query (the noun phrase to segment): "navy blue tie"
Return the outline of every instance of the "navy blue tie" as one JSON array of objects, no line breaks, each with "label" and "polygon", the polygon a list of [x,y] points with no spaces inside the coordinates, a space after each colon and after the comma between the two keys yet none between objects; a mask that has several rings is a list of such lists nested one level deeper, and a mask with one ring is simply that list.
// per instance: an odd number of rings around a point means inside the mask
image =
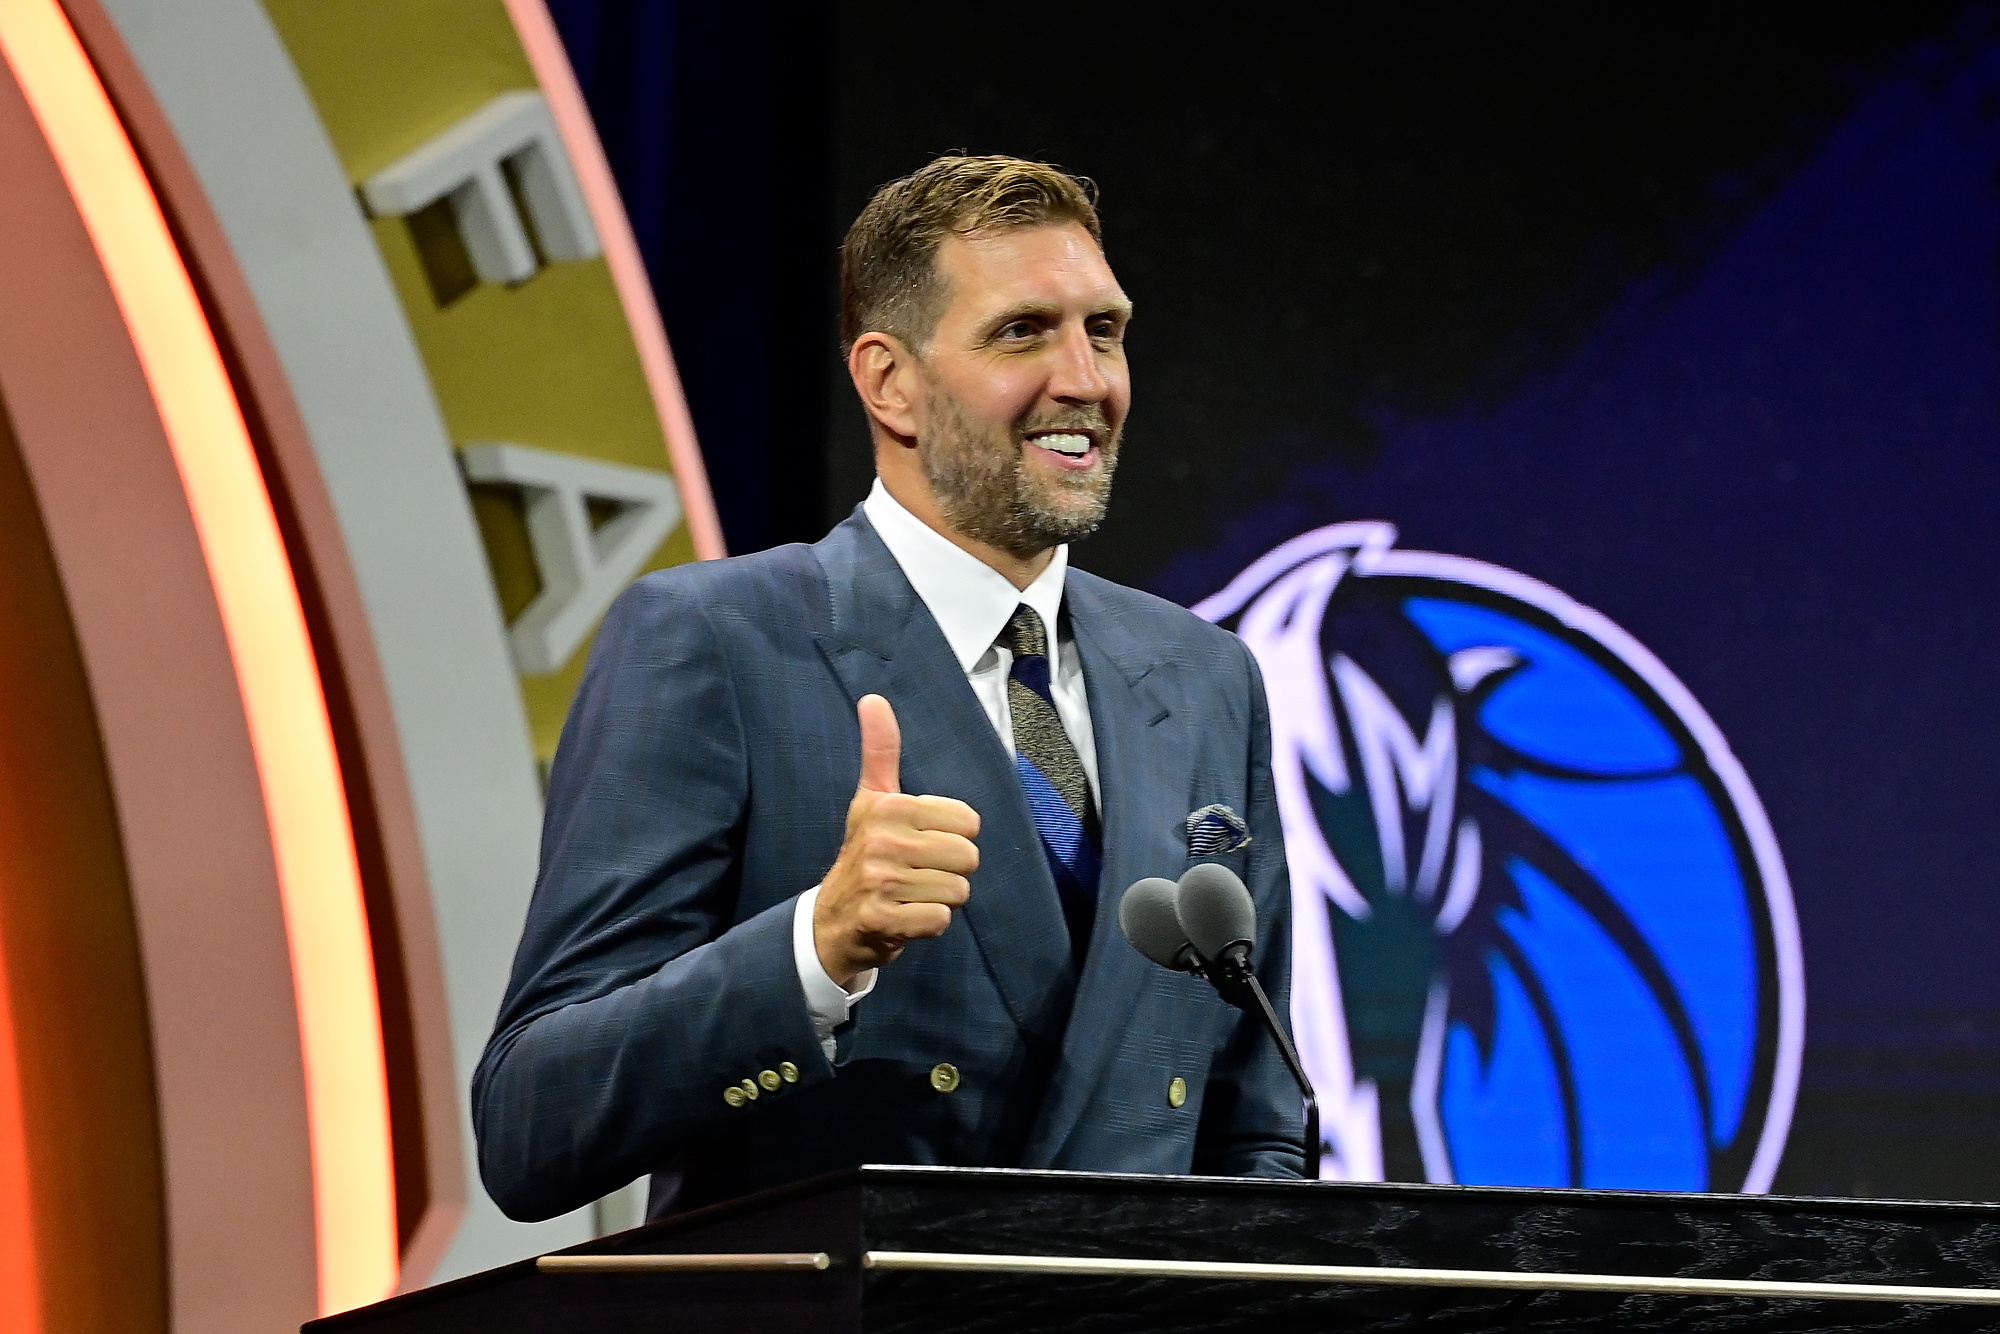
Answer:
[{"label": "navy blue tie", "polygon": [[1056,884],[1076,957],[1081,961],[1087,946],[1094,916],[1101,853],[1098,819],[1084,768],[1053,704],[1048,639],[1041,617],[1025,603],[1019,607],[1000,638],[1014,655],[1007,690],[1016,754],[1016,765]]}]

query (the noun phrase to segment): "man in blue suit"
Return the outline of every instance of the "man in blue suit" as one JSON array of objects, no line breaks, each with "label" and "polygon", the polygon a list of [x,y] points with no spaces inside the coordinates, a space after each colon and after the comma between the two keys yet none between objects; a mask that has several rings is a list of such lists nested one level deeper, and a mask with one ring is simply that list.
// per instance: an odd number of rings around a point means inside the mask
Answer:
[{"label": "man in blue suit", "polygon": [[1101,521],[1131,397],[1123,338],[1131,307],[1106,263],[1088,185],[1040,163],[954,156],[882,188],[843,246],[843,340],[875,443],[878,480],[867,500],[821,542],[647,575],[606,616],[551,774],[540,876],[507,996],[472,1087],[483,1178],[511,1216],[552,1217],[652,1172],[654,1215],[866,1161],[1296,1177],[1304,1166],[1301,1102],[1272,1041],[1198,980],[1155,967],[1121,938],[1116,907],[1125,885],[1212,858],[1243,874],[1259,907],[1258,972],[1282,1015],[1287,995],[1289,896],[1261,679],[1241,641],[1171,604],[1068,568],[1067,545]]}]

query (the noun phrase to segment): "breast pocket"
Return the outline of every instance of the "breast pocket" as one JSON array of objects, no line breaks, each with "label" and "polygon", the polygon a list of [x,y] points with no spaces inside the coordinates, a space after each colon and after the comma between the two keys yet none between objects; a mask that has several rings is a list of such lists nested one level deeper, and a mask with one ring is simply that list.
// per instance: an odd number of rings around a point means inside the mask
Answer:
[{"label": "breast pocket", "polygon": [[1183,830],[1189,864],[1205,860],[1218,861],[1241,873],[1251,838],[1249,827],[1240,807],[1223,800],[1210,800],[1192,808],[1184,823]]}]

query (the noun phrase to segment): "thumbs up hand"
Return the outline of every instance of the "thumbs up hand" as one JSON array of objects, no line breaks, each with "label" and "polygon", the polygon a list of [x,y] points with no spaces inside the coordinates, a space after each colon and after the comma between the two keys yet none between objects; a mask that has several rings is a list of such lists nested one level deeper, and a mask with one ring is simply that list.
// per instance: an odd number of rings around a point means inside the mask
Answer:
[{"label": "thumbs up hand", "polygon": [[868,695],[857,702],[862,751],[860,781],[849,808],[844,843],[836,862],[823,880],[814,915],[814,939],[820,962],[834,982],[849,988],[858,974],[896,959],[910,940],[941,935],[950,924],[952,909],[963,905],[969,896],[968,876],[977,868],[980,817],[969,805],[953,798],[902,794],[899,781],[900,731],[891,705],[879,695]]}]

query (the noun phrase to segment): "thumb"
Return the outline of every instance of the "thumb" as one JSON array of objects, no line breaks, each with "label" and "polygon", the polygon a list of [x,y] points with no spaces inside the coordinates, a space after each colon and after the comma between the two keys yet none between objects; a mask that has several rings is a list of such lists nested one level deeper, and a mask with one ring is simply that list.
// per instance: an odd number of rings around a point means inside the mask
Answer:
[{"label": "thumb", "polygon": [[858,700],[857,711],[861,736],[861,766],[859,788],[866,790],[889,793],[899,793],[900,729],[892,707],[883,696],[871,694]]}]

